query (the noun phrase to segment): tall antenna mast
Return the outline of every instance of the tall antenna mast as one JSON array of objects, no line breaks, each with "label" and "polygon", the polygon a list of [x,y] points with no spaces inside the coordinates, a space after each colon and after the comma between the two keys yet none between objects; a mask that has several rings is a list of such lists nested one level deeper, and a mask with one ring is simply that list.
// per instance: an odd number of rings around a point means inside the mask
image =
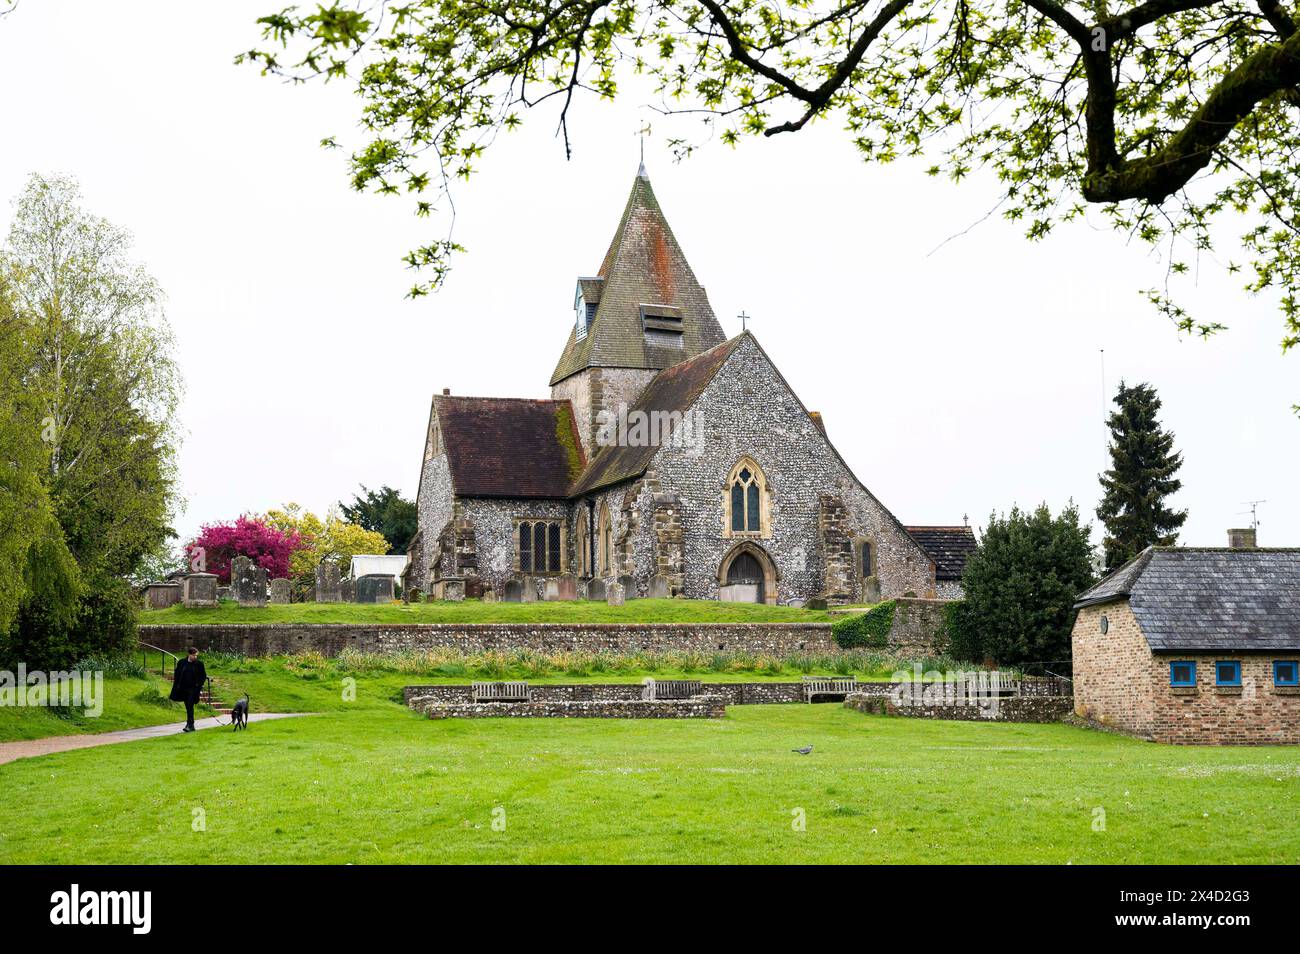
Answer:
[{"label": "tall antenna mast", "polygon": [[1239,512],[1239,515],[1250,514],[1252,518],[1251,524],[1253,529],[1258,529],[1259,523],[1257,515],[1257,511],[1258,505],[1267,503],[1267,500],[1251,500],[1242,503],[1250,508],[1248,511]]}]

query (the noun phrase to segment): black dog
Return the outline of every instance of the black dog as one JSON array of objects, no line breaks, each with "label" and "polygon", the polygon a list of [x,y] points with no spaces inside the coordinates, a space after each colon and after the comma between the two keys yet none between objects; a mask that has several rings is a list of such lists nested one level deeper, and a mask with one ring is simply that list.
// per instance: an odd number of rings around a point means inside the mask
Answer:
[{"label": "black dog", "polygon": [[249,709],[249,699],[246,693],[244,698],[236,702],[231,711],[231,723],[236,731],[240,729],[246,729],[247,725]]}]

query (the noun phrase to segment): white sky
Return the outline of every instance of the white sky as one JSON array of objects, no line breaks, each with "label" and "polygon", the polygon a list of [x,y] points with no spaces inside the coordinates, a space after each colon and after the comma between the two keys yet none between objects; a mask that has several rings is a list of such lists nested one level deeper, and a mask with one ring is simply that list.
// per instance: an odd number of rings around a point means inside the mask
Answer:
[{"label": "white sky", "polygon": [[1300,424],[1289,407],[1300,400],[1300,355],[1280,357],[1281,320],[1269,300],[1250,300],[1216,268],[1207,267],[1191,300],[1199,316],[1231,326],[1211,343],[1181,339],[1137,294],[1160,281],[1163,265],[1142,245],[1128,246],[1094,218],[1033,246],[997,215],[935,250],[984,216],[997,199],[987,179],[955,187],[923,176],[924,162],[865,167],[835,124],[731,149],[713,144],[678,166],[662,145],[670,126],[632,102],[615,106],[588,101],[574,111],[575,159],[566,163],[551,113],[527,115],[524,131],[500,139],[459,194],[456,238],[467,246],[443,292],[415,303],[402,298],[410,281],[399,257],[442,227],[414,219],[409,201],[354,194],[346,182],[345,153],[317,146],[325,134],[352,142],[359,103],[349,86],[291,88],[231,62],[236,53],[260,42],[254,19],[282,6],[274,0],[241,0],[213,5],[26,0],[0,24],[0,90],[5,90],[0,149],[0,197],[14,197],[32,170],[78,177],[89,208],[134,232],[137,255],[164,286],[186,387],[181,475],[188,504],[178,530],[296,501],[319,512],[365,483],[416,493],[430,394],[446,386],[458,394],[542,397],[570,326],[574,278],[596,271],[621,212],[637,166],[637,128],[651,119],[646,165],[661,202],[728,335],[740,331],[740,312],[808,407],[823,411],[831,437],[869,488],[906,523],[983,523],[991,509],[1075,500],[1091,521],[1106,458],[1100,349],[1105,349],[1107,389],[1123,377],[1156,385],[1185,460],[1178,503],[1191,511],[1181,542],[1221,546],[1250,499],[1262,499],[1260,543],[1300,545]]}]

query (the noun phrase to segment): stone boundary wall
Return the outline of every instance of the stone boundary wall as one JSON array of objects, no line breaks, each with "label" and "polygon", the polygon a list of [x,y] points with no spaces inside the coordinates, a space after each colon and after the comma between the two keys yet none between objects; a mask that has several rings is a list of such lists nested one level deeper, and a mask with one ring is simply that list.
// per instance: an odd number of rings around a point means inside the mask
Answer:
[{"label": "stone boundary wall", "polygon": [[461,718],[646,718],[655,719],[678,718],[721,718],[725,717],[726,703],[718,696],[700,696],[690,700],[669,701],[616,700],[583,702],[567,701],[536,701],[525,703],[489,703],[477,704],[470,702],[441,703],[429,701],[421,705],[418,700],[414,707],[432,719]]},{"label": "stone boundary wall", "polygon": [[952,600],[900,597],[895,600],[894,616],[888,638],[888,648],[904,656],[913,657],[938,656],[947,649],[943,635],[945,620],[945,608]]},{"label": "stone boundary wall", "polygon": [[686,651],[707,653],[732,652],[778,655],[801,653],[838,654],[829,623],[683,624],[158,624],[138,626],[139,639],[179,654],[191,644],[203,651],[217,651],[256,656],[283,655],[311,651],[334,657],[347,647],[366,652],[388,652],[445,648],[467,653],[527,649],[542,652],[580,651],[620,653]]},{"label": "stone boundary wall", "polygon": [[[704,695],[720,697],[726,705],[804,703],[803,682],[704,683],[701,688]],[[639,683],[531,684],[533,702],[586,701],[599,702],[640,700],[643,686]],[[469,703],[473,700],[471,684],[453,685],[412,685],[404,687],[404,702],[413,708],[422,703],[453,704]],[[885,695],[892,683],[869,684],[868,692],[873,695]]]},{"label": "stone boundary wall", "polygon": [[[915,718],[946,720],[1015,723],[1039,723],[1058,722],[1073,709],[1073,698],[1064,696],[1021,696],[998,699],[996,711],[975,705],[898,705],[888,700],[887,693],[883,704],[887,714]],[[881,707],[880,694],[852,693],[845,701],[844,706],[864,712],[877,712]]]}]

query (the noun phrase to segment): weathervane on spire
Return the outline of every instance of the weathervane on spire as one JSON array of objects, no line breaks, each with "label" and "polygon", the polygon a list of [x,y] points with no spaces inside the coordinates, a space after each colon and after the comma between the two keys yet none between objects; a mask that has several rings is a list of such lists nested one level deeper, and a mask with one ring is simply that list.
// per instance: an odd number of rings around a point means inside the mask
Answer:
[{"label": "weathervane on spire", "polygon": [[651,125],[647,122],[636,134],[640,136],[640,164],[638,172],[638,176],[646,179],[647,175],[644,163],[644,151],[645,141],[651,132]]}]

